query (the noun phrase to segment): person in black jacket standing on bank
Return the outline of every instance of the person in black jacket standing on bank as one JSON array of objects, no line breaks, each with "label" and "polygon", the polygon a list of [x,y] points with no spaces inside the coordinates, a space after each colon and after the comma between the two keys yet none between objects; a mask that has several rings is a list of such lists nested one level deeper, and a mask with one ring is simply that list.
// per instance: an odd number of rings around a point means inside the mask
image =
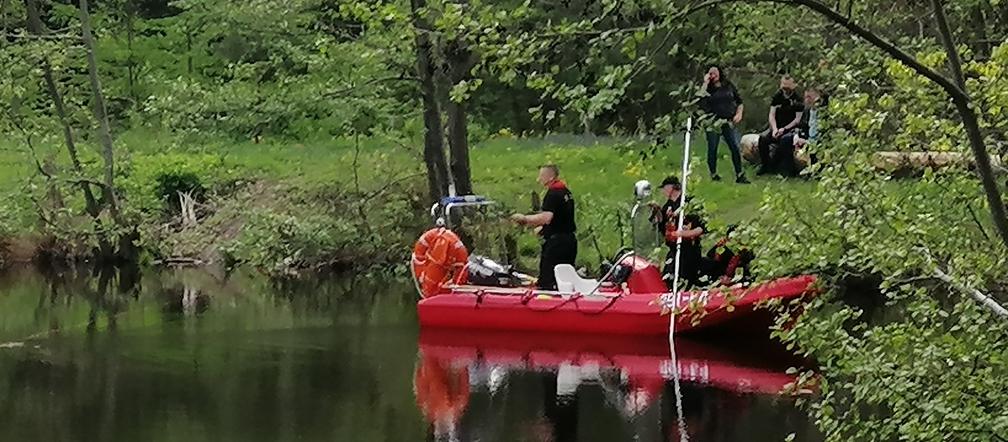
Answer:
[{"label": "person in black jacket standing on bank", "polygon": [[735,87],[725,76],[719,66],[711,66],[705,75],[700,91],[700,108],[718,120],[713,127],[707,130],[706,135],[708,146],[707,161],[712,180],[717,181],[721,179],[717,172],[717,151],[720,140],[723,136],[729,148],[736,176],[736,182],[742,184],[749,184],[743,172],[740,148],[740,134],[736,126],[742,121],[744,108],[740,94]]},{"label": "person in black jacket standing on bank", "polygon": [[542,290],[557,290],[554,269],[557,264],[575,264],[577,247],[574,198],[567,186],[559,177],[559,170],[556,165],[546,164],[539,169],[538,182],[547,189],[542,201],[541,211],[533,215],[516,214],[511,217],[513,221],[519,224],[538,228],[542,239],[538,285]]}]

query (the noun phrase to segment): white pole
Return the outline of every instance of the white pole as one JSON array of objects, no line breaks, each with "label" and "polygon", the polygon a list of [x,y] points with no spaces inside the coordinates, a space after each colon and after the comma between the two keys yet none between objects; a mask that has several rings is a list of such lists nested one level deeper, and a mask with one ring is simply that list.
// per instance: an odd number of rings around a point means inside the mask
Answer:
[{"label": "white pole", "polygon": [[[675,349],[674,336],[676,319],[675,310],[678,306],[680,301],[679,284],[680,265],[682,238],[678,236],[676,244],[676,251],[674,265],[674,274],[673,284],[670,307],[672,311],[669,316],[669,332],[668,336],[670,348],[670,355],[673,368],[673,379],[680,438],[680,442],[689,442],[689,437],[686,428],[684,412],[682,405],[682,396],[679,379],[679,369]],[[684,223],[687,188],[689,170],[692,123],[692,116],[687,119],[681,180],[681,190],[678,219],[678,228],[681,232]]]},{"label": "white pole", "polygon": [[[686,211],[685,209],[689,171],[690,151],[692,123],[692,116],[687,120],[683,158],[680,201],[678,212],[678,229],[682,230]],[[681,252],[682,238],[677,236],[674,270],[673,291],[672,289],[673,302],[673,307],[678,306],[679,296],[678,286],[679,282]]]}]

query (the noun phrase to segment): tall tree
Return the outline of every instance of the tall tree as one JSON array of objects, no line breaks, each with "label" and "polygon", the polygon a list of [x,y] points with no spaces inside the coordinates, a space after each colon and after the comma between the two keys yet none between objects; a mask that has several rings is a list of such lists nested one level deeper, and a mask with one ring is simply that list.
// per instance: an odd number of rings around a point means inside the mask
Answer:
[{"label": "tall tree", "polygon": [[[99,232],[99,253],[106,256],[113,253],[111,243],[100,233],[105,231],[100,216],[102,209],[92,190],[93,182],[84,178],[84,173],[77,147],[74,133],[62,94],[58,88],[53,74],[53,70],[47,57],[42,55],[42,71],[47,93],[52,101],[59,121],[63,129],[64,143],[78,184],[85,200],[85,210],[94,220],[97,232]],[[25,0],[25,5],[27,16],[27,24],[29,31],[38,36],[43,36],[48,32],[42,22],[38,7],[37,0]]]},{"label": "tall tree", "polygon": [[[467,195],[473,192],[469,154],[467,110],[466,106],[467,96],[456,96],[450,92],[456,86],[471,80],[470,71],[475,65],[475,55],[461,35],[453,39],[441,42],[442,47],[439,53],[443,54],[442,67],[441,71],[446,78],[445,95],[445,108],[448,127],[447,131],[450,154],[450,169],[455,190],[458,194]],[[457,7],[465,8],[468,2],[464,0],[457,1]]]},{"label": "tall tree", "polygon": [[450,180],[445,153],[444,138],[437,82],[437,66],[433,59],[434,48],[430,36],[431,28],[424,16],[427,6],[425,0],[410,0],[410,7],[411,20],[415,36],[416,68],[419,79],[425,131],[424,142],[424,160],[427,168],[428,190],[431,200],[436,201],[447,194],[448,184]]},{"label": "tall tree", "polygon": [[[460,97],[456,98],[448,94],[445,101],[447,123],[448,129],[448,140],[450,152],[450,167],[455,189],[458,194],[467,195],[473,192],[471,173],[467,124],[468,126],[466,99]],[[458,42],[450,46],[457,46],[449,50],[446,59],[448,77],[452,85],[458,84],[469,79],[468,71],[473,66],[471,53]]]},{"label": "tall tree", "polygon": [[92,109],[99,124],[99,134],[102,147],[103,169],[103,202],[109,211],[114,223],[119,228],[112,234],[117,237],[118,249],[112,254],[104,254],[101,259],[122,259],[128,261],[136,260],[135,240],[139,238],[135,226],[128,226],[122,214],[115,185],[115,152],[107,110],[105,98],[98,72],[95,50],[95,41],[92,33],[91,20],[87,0],[80,0],[79,10],[82,32],[82,39],[85,49],[88,67],[88,75],[94,100]]}]

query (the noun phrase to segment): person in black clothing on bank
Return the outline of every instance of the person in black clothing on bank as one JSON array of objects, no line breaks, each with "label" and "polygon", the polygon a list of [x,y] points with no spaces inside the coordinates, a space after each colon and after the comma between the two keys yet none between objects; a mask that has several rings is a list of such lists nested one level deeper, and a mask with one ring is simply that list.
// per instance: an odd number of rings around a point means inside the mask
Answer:
[{"label": "person in black clothing on bank", "polygon": [[542,290],[557,290],[554,269],[557,264],[575,264],[577,249],[575,214],[575,203],[572,194],[565,183],[559,179],[559,171],[557,165],[549,164],[541,167],[539,171],[538,182],[547,189],[542,201],[541,210],[535,214],[514,214],[511,219],[519,224],[538,228],[542,239],[538,285]]},{"label": "person in black clothing on bank", "polygon": [[[799,171],[796,166],[794,158],[796,150],[803,148],[811,141],[817,139],[819,123],[818,118],[821,95],[817,88],[808,88],[804,94],[804,109],[800,114],[800,122],[796,127],[785,134],[777,142],[774,154],[771,158],[772,163],[769,167],[786,176],[792,177],[798,175]],[[811,163],[815,160],[810,158]]]},{"label": "person in black clothing on bank", "polygon": [[672,288],[675,269],[675,258],[678,239],[682,239],[680,258],[680,277],[693,286],[699,285],[702,272],[703,260],[701,249],[701,238],[706,232],[706,225],[697,214],[687,213],[684,218],[684,224],[683,228],[678,228],[678,220],[682,187],[678,177],[668,176],[661,184],[661,189],[668,199],[664,205],[658,208],[653,219],[658,230],[665,238],[669,250],[667,254],[662,276],[668,287]]},{"label": "person in black clothing on bank", "polygon": [[718,120],[713,128],[709,128],[706,132],[708,147],[707,161],[712,180],[717,181],[721,179],[717,172],[717,151],[720,140],[723,136],[729,148],[736,176],[736,183],[746,184],[749,182],[743,174],[740,146],[740,134],[736,126],[742,121],[744,108],[741,97],[734,85],[728,80],[719,66],[710,66],[704,78],[700,93],[700,108]]},{"label": "person in black clothing on bank", "polygon": [[778,143],[784,135],[792,131],[801,123],[804,106],[802,98],[796,90],[797,86],[793,78],[789,75],[783,75],[780,81],[780,88],[772,97],[768,118],[769,128],[760,135],[758,147],[762,164],[757,174],[766,174],[773,171],[774,159],[770,148]]}]

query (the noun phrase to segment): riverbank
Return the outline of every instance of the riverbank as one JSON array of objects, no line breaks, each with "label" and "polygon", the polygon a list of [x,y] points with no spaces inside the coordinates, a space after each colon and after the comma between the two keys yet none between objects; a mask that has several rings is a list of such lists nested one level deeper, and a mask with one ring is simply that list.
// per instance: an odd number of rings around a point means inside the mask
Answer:
[{"label": "riverbank", "polygon": [[[246,263],[276,275],[358,264],[380,264],[402,261],[418,233],[430,225],[420,150],[380,136],[357,140],[343,139],[296,142],[276,140],[237,142],[222,139],[183,137],[154,132],[132,131],[118,136],[117,143],[125,154],[117,180],[130,215],[139,221],[145,260],[150,263],[224,264]],[[538,138],[517,138],[502,133],[472,147],[472,172],[475,191],[500,201],[506,211],[528,211],[532,193],[541,191],[534,180],[538,164],[556,162],[578,199],[582,265],[592,267],[629,237],[627,221],[633,182],[644,178],[656,183],[681,169],[681,147],[660,150],[647,158],[640,157],[646,146],[629,139],[556,135]],[[21,190],[45,183],[34,171],[28,151],[11,140],[1,149],[3,166],[0,182],[9,191],[5,198],[6,228],[14,261],[29,259],[45,250],[53,231],[40,223],[30,193]],[[757,179],[749,186],[708,180],[702,157],[694,154],[690,192],[702,200],[714,231],[753,218],[765,194],[807,193],[813,186],[801,180]],[[186,219],[180,209],[177,191],[192,191],[194,218]],[[535,258],[535,237],[514,231],[520,239],[522,255]],[[43,155],[60,155],[60,144],[39,148]],[[730,160],[721,158],[722,169],[730,169]]]}]

